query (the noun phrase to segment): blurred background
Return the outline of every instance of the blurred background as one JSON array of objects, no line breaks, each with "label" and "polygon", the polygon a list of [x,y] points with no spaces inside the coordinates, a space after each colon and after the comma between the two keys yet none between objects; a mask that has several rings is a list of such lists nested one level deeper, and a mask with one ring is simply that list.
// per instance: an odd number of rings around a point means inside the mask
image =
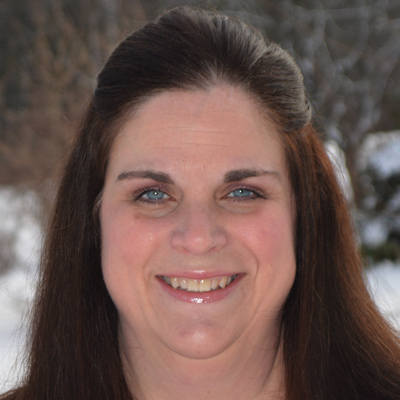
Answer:
[{"label": "blurred background", "polygon": [[315,122],[324,139],[327,151],[336,165],[358,229],[360,245],[365,256],[366,278],[378,305],[395,326],[400,327],[400,0],[227,0],[223,1],[123,0],[0,0],[0,391],[14,383],[19,370],[11,370],[24,335],[23,319],[33,292],[43,232],[57,184],[59,168],[88,99],[96,84],[96,76],[110,53],[123,37],[155,17],[164,9],[185,4],[204,7],[242,18],[264,32],[268,38],[278,43],[292,55],[302,70],[314,113]]}]

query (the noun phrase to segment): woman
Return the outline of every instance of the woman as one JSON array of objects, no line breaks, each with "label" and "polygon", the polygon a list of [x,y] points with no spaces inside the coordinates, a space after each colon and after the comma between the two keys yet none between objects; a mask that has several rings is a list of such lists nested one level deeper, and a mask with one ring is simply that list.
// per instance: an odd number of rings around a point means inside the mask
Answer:
[{"label": "woman", "polygon": [[112,54],[98,78],[98,83],[65,169],[47,239],[32,324],[27,376],[21,387],[2,397],[6,399],[321,399],[400,399],[400,350],[398,338],[378,312],[364,286],[361,263],[351,222],[331,165],[312,126],[301,73],[289,55],[278,46],[263,39],[257,31],[237,20],[184,7],[172,10],[125,39]]}]

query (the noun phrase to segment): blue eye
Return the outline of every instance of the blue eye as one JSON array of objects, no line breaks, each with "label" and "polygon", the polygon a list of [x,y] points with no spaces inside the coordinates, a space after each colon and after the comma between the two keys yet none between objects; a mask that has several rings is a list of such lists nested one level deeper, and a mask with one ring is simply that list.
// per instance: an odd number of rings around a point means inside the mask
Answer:
[{"label": "blue eye", "polygon": [[143,199],[152,201],[163,200],[169,198],[169,197],[167,194],[160,190],[150,190],[146,192],[140,197]]},{"label": "blue eye", "polygon": [[254,195],[254,192],[243,188],[241,188],[239,189],[233,190],[233,191],[229,193],[228,197],[250,197]]}]

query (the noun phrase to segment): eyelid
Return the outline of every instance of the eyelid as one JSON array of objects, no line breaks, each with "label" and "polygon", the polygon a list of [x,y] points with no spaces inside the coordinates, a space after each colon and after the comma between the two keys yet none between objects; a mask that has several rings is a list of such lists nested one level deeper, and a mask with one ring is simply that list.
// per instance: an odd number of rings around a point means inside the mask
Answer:
[{"label": "eyelid", "polygon": [[168,197],[169,198],[171,198],[171,196],[168,192],[167,188],[163,185],[162,184],[158,184],[156,185],[150,185],[135,191],[132,196],[134,202],[135,201],[140,201],[144,202],[149,203],[161,202],[168,199],[153,200],[149,199],[143,199],[143,195],[152,191],[157,191],[165,193]]},{"label": "eyelid", "polygon": [[[265,199],[266,197],[265,193],[261,190],[252,186],[240,184],[235,185],[228,188],[228,194],[225,196],[227,197],[235,199],[244,199],[242,200],[249,199],[261,198]],[[234,191],[242,189],[251,192],[255,196],[246,196],[242,197],[228,196]]]}]

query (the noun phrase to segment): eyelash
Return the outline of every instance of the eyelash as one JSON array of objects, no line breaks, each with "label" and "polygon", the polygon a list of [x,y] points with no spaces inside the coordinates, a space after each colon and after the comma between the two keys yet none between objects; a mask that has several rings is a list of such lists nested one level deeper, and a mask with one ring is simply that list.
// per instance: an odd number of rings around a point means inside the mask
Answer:
[{"label": "eyelash", "polygon": [[152,205],[156,205],[160,203],[166,201],[162,199],[158,200],[156,200],[144,199],[143,196],[147,193],[154,191],[162,192],[166,194],[170,197],[167,193],[166,189],[162,186],[149,186],[151,187],[146,187],[137,191],[133,194],[133,200],[136,202],[140,202]]},{"label": "eyelash", "polygon": [[[259,198],[265,199],[266,198],[264,194],[258,190],[255,189],[251,187],[241,186],[237,186],[239,187],[230,188],[230,190],[227,196],[225,197],[229,197],[230,200],[236,202],[244,202],[251,201],[255,200]],[[252,193],[252,195],[243,197],[228,196],[230,194],[238,190],[243,190],[248,191]]]}]

